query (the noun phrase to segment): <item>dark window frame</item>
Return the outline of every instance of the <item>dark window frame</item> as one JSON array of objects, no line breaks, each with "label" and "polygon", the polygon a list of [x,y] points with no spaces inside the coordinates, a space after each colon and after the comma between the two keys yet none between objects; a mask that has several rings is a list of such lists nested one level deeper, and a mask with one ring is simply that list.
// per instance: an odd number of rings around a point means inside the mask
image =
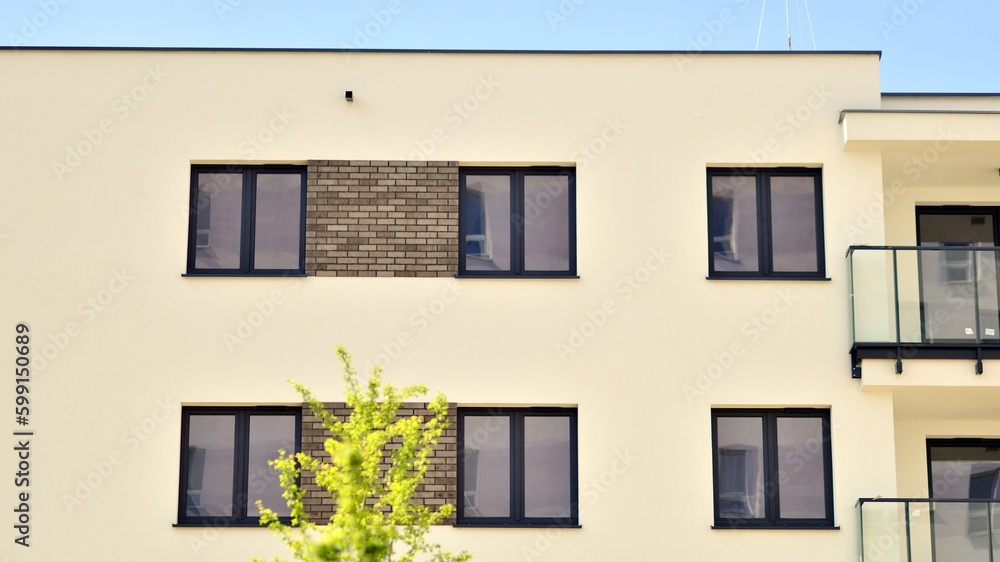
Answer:
[{"label": "dark window frame", "polygon": [[[826,280],[824,223],[823,219],[822,169],[802,167],[740,168],[711,167],[707,169],[708,251],[709,279],[747,279]],[[816,251],[817,267],[815,271],[790,272],[773,270],[774,255],[771,240],[772,217],[771,210],[770,179],[775,176],[782,177],[812,177],[814,181],[815,202],[814,203],[816,235]],[[758,269],[754,271],[716,271],[714,245],[716,218],[716,213],[713,202],[713,188],[712,181],[714,177],[743,177],[754,178],[756,187],[757,223],[757,245]]]},{"label": "dark window frame", "polygon": [[[962,437],[964,438],[925,438],[926,469],[928,488],[928,498],[932,499],[936,497],[934,490],[934,476],[932,468],[932,449],[963,448],[982,448],[986,449],[1000,447],[1000,438],[989,438]],[[995,504],[988,503],[983,506],[982,514],[970,503],[968,507],[965,536],[970,538],[986,535],[990,530],[986,525],[988,520],[986,514],[987,510],[996,510]],[[940,516],[932,510],[930,514],[931,542],[932,553],[940,559],[941,557],[937,552],[937,542],[935,518]],[[970,474],[969,490],[968,499],[993,499],[985,497],[973,497],[972,490],[973,480],[978,474]],[[998,476],[994,470],[993,490],[996,490]],[[980,517],[984,518],[982,531],[978,530]],[[992,520],[995,529],[997,525],[995,515]],[[980,477],[984,473],[979,473]]]},{"label": "dark window frame", "polygon": [[[834,507],[830,410],[815,408],[713,408],[711,412],[713,496],[714,528],[725,529],[757,528],[766,529],[834,529]],[[780,494],[777,437],[777,418],[820,418],[823,432],[825,518],[821,519],[781,518],[779,513],[780,507]],[[762,430],[765,516],[761,518],[724,518],[720,516],[720,477],[718,435],[718,419],[727,417],[759,417],[762,421]]]},{"label": "dark window frame", "polygon": [[[248,526],[259,527],[259,516],[247,516],[250,499],[248,489],[249,437],[250,415],[295,416],[295,452],[302,451],[302,409],[298,407],[264,406],[234,407],[192,407],[182,407],[181,431],[180,470],[177,521],[177,526]],[[232,498],[232,516],[191,516],[187,514],[188,466],[188,450],[190,439],[190,419],[191,415],[204,415],[235,416],[234,431],[234,466]],[[291,524],[291,517],[278,517],[285,524]]]},{"label": "dark window frame", "polygon": [[[456,526],[485,527],[557,527],[570,528],[579,526],[578,429],[577,408],[552,408],[546,407],[502,408],[462,407],[458,410],[457,493]],[[510,502],[510,517],[466,517],[465,512],[464,491],[465,425],[464,420],[465,416],[507,416],[510,420]],[[524,419],[526,417],[566,417],[569,421],[569,444],[570,516],[566,518],[533,518],[524,516]]]},{"label": "dark window frame", "polygon": [[[490,277],[573,278],[577,276],[576,211],[576,167],[462,167],[459,171],[459,267],[458,276],[463,277]],[[511,191],[510,208],[510,269],[505,271],[467,270],[466,265],[466,243],[467,227],[464,214],[469,202],[469,195],[466,189],[466,180],[470,176],[505,176],[510,178]],[[525,243],[524,230],[524,179],[525,175],[532,176],[567,176],[568,202],[568,270],[524,270],[524,247]]]},{"label": "dark window frame", "polygon": [[[295,165],[192,165],[190,180],[188,250],[186,272],[186,276],[300,276],[305,274],[306,207],[307,203],[307,167]],[[298,174],[301,179],[299,230],[299,251],[298,266],[293,269],[265,269],[253,267],[254,258],[256,203],[256,183],[258,174]],[[200,173],[241,174],[242,178],[240,249],[240,266],[236,268],[195,268],[198,239],[198,213],[201,207],[198,200],[198,177]]]},{"label": "dark window frame", "polygon": [[931,452],[932,448],[971,448],[975,447],[992,448],[1000,448],[1000,438],[985,438],[964,437],[962,438],[927,438],[925,443],[926,463],[926,470],[928,481],[928,498],[934,498],[934,485],[932,467],[932,457]]},{"label": "dark window frame", "polygon": [[[1000,245],[1000,206],[992,205],[917,205],[915,209],[916,245],[921,247],[929,242],[924,239],[923,226],[930,217],[949,217],[979,215],[989,216],[992,223],[992,245]],[[984,252],[975,252],[969,249],[977,246],[976,242],[942,243],[942,247],[953,246],[956,251],[944,250],[940,251],[940,275],[944,276],[953,272],[960,272],[962,276],[952,280],[940,279],[940,284],[972,284],[977,282],[973,277],[973,261],[992,255]],[[919,290],[921,341],[925,342],[975,345],[975,339],[952,338],[939,336],[929,337],[928,326],[934,322],[934,307],[926,302],[924,292],[925,288],[924,275],[926,264],[923,252],[918,252],[917,257],[920,274]],[[964,264],[949,261],[954,255],[968,255],[968,259]]]},{"label": "dark window frame", "polygon": [[1000,206],[994,205],[918,205],[914,207],[915,215],[916,245],[920,246],[922,243],[922,235],[921,223],[923,217],[936,216],[975,215],[979,214],[984,215],[989,215],[993,221],[993,236],[995,241],[1000,240]]}]

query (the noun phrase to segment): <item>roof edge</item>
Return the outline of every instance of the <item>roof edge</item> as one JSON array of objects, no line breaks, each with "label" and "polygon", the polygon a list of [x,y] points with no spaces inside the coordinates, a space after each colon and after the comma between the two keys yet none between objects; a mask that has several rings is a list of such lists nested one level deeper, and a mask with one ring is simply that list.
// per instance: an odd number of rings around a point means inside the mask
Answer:
[{"label": "roof edge", "polygon": [[951,92],[883,92],[880,96],[887,97],[1000,97],[1000,93],[981,93],[975,92],[971,93]]},{"label": "roof edge", "polygon": [[364,53],[431,54],[571,54],[604,55],[774,55],[875,55],[881,58],[882,52],[878,50],[866,51],[836,50],[822,51],[750,51],[716,50],[697,51],[687,50],[522,50],[500,49],[361,49],[339,48],[254,48],[232,47],[124,47],[90,46],[0,46],[0,51],[90,51],[155,52],[247,52],[302,53]]},{"label": "roof edge", "polygon": [[846,114],[852,113],[875,114],[938,114],[961,115],[1000,115],[1000,110],[962,110],[940,109],[898,109],[894,108],[878,109],[854,109],[848,108],[841,110],[839,115],[838,124],[841,124]]}]

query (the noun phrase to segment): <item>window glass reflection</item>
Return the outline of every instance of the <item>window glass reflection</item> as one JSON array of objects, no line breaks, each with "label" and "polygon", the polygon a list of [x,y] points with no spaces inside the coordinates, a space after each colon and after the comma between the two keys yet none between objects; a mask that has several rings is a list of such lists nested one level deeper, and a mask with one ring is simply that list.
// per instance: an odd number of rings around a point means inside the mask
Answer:
[{"label": "window glass reflection", "polygon": [[511,187],[509,176],[471,175],[466,177],[465,198],[465,206],[463,210],[463,218],[465,230],[465,269],[479,271],[510,271],[511,260],[510,233],[511,209],[510,205]]},{"label": "window glass reflection", "polygon": [[463,497],[465,517],[510,517],[510,420],[507,416],[464,416]]},{"label": "window glass reflection", "polygon": [[758,251],[757,196],[756,178],[741,176],[712,176],[712,228],[713,236],[712,240],[714,267],[716,271],[733,271],[750,272],[759,270]]},{"label": "window glass reflection", "polygon": [[524,452],[525,458],[525,517],[552,517],[565,518],[571,515],[571,495],[570,482],[567,476],[570,472],[570,423],[568,417],[544,416],[525,416]]},{"label": "window glass reflection", "polygon": [[187,457],[187,467],[186,514],[190,516],[223,516],[228,517],[233,515],[233,477],[234,461],[235,417],[227,415],[192,415],[189,419],[189,433]]}]

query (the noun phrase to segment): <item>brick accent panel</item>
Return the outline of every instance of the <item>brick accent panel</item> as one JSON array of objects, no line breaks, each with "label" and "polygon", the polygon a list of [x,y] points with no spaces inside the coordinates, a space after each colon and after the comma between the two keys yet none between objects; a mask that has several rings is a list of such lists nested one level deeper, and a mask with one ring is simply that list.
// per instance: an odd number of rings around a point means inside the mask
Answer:
[{"label": "brick accent panel", "polygon": [[433,161],[313,160],[308,162],[306,216],[306,273],[313,276],[361,276],[424,277],[455,276],[458,270],[458,162]]},{"label": "brick accent panel", "polygon": [[[448,503],[457,504],[457,406],[449,403],[448,415],[449,427],[444,430],[437,446],[429,459],[430,465],[421,484],[414,495],[415,501],[430,506],[438,506]],[[336,511],[336,502],[329,492],[317,485],[314,474],[304,472],[300,481],[305,491],[304,499],[305,509],[315,523],[321,524],[326,522]],[[302,418],[302,450],[322,462],[330,462],[330,455],[324,450],[324,444],[330,434],[308,407],[304,404]],[[427,421],[433,416],[426,403],[404,403],[398,413],[398,417],[421,416]],[[352,410],[343,403],[325,403],[326,408],[342,421],[346,421]],[[455,513],[442,523],[450,525],[455,523]],[[380,467],[383,475],[390,468],[387,462]],[[393,447],[391,442],[386,448]]]}]

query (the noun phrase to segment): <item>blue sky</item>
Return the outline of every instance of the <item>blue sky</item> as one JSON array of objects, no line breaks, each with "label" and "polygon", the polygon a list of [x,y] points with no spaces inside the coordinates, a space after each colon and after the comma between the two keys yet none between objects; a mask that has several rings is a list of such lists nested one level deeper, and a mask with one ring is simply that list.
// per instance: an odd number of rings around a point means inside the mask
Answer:
[{"label": "blue sky", "polygon": [[1000,92],[1000,1],[990,0],[809,0],[686,0],[516,0],[494,1],[458,0],[118,0],[3,0],[0,4],[0,44],[8,46],[71,46],[439,49],[588,50],[786,50],[789,26],[794,50],[820,49],[882,51],[882,90],[888,92]]}]

